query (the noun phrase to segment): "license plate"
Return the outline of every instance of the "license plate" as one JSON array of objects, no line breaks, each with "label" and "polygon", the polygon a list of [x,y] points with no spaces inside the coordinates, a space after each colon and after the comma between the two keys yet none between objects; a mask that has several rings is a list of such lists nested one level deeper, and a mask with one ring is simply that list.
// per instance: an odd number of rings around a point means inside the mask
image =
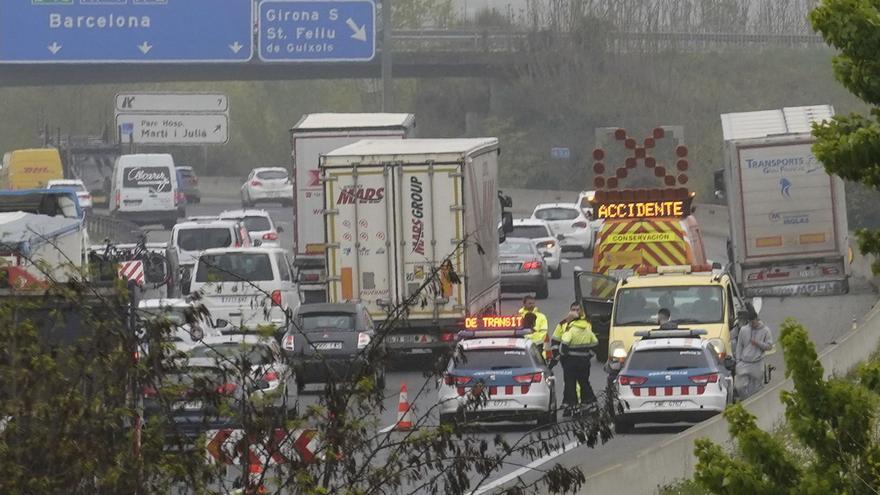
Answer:
[{"label": "license plate", "polygon": [[430,343],[435,342],[436,339],[432,336],[428,335],[395,335],[388,338],[388,343],[403,344],[407,344]]},{"label": "license plate", "polygon": [[221,303],[242,303],[246,301],[250,296],[222,296],[220,299]]},{"label": "license plate", "polygon": [[181,402],[177,404],[177,409],[190,410],[198,410],[202,409],[203,403],[200,401],[191,401],[189,402]]},{"label": "license plate", "polygon": [[317,342],[312,344],[316,350],[337,350],[342,349],[342,342]]},{"label": "license plate", "polygon": [[684,401],[656,401],[652,403],[653,407],[660,409],[671,408],[680,408],[684,406]]},{"label": "license plate", "polygon": [[508,406],[508,401],[500,400],[490,400],[486,402],[486,407],[489,408],[496,409],[500,408],[504,408]]},{"label": "license plate", "polygon": [[819,272],[815,270],[804,270],[799,273],[800,278],[811,278],[819,276]]},{"label": "license plate", "polygon": [[501,265],[501,272],[504,273],[518,272],[521,265],[517,264],[511,264],[507,263]]}]

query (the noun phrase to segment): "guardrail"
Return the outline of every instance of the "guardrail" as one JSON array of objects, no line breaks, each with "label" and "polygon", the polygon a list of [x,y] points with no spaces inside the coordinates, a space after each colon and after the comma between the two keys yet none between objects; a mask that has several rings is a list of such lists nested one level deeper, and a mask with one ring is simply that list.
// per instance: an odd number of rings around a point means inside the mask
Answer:
[{"label": "guardrail", "polygon": [[86,219],[86,224],[92,243],[99,244],[106,239],[119,244],[137,243],[143,235],[142,229],[134,223],[113,218],[107,215],[97,214],[93,212]]}]

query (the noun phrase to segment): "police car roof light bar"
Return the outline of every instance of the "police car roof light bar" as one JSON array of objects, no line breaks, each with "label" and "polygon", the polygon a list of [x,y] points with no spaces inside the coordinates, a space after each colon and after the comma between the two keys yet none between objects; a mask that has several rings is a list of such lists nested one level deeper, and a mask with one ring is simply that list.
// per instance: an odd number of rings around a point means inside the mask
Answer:
[{"label": "police car roof light bar", "polygon": [[707,331],[703,329],[677,329],[673,330],[661,329],[656,329],[652,330],[634,332],[636,333],[634,335],[643,339],[662,338],[677,338],[698,337],[707,334]]},{"label": "police car roof light bar", "polygon": [[456,340],[462,340],[480,338],[511,338],[524,337],[532,332],[530,329],[518,329],[516,330],[463,330],[459,331],[456,337]]}]

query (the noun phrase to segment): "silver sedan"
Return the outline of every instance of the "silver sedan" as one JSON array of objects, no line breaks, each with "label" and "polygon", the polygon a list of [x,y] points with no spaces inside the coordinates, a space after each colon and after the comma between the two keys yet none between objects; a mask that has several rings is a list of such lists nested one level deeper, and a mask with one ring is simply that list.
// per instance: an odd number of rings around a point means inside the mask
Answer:
[{"label": "silver sedan", "polygon": [[533,241],[529,239],[508,238],[500,247],[499,251],[502,292],[535,292],[537,299],[545,299],[549,297],[548,279],[549,273],[547,264],[535,246]]}]

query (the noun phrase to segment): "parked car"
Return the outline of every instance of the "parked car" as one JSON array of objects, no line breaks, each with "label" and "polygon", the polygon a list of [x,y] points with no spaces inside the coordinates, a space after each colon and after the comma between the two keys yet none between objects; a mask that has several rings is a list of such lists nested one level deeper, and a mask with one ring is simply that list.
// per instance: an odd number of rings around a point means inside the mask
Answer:
[{"label": "parked car", "polygon": [[592,256],[594,241],[590,221],[575,203],[551,203],[549,204],[539,204],[533,211],[532,218],[546,221],[554,233],[565,236],[560,240],[560,245],[563,251],[580,251],[585,257]]},{"label": "parked car", "polygon": [[[440,424],[452,423],[456,420],[485,422],[508,421],[537,421],[539,426],[547,426],[556,423],[557,403],[555,392],[555,377],[538,350],[521,330],[481,330],[460,332],[458,337],[463,339],[458,345],[440,381],[438,393]],[[488,391],[488,401],[473,410],[460,407],[469,394],[484,391]]]},{"label": "parked car", "polygon": [[733,378],[729,369],[733,367],[732,358],[724,360],[714,349],[711,342],[701,338],[705,330],[680,329],[637,332],[641,340],[635,342],[615,381],[619,398],[624,402],[626,409],[615,417],[615,428],[618,433],[627,433],[638,423],[662,423],[699,422],[722,412],[733,400]]},{"label": "parked car", "polygon": [[50,180],[48,183],[47,188],[52,189],[61,188],[74,190],[79,200],[80,208],[86,213],[91,212],[93,205],[92,197],[81,180],[77,179],[61,179],[59,180]]},{"label": "parked car", "polygon": [[501,275],[501,292],[536,292],[536,299],[545,299],[549,297],[548,279],[549,275],[548,269],[543,257],[537,250],[533,242],[528,239],[508,239],[499,246],[500,271]]},{"label": "parked car", "polygon": [[282,206],[290,206],[293,202],[293,185],[286,168],[278,167],[253,168],[241,187],[241,198],[242,208],[253,207],[256,203],[274,202],[281,203]]},{"label": "parked car", "polygon": [[[293,319],[282,340],[282,346],[294,369],[298,391],[302,391],[306,384],[327,382],[331,377],[335,380],[347,381],[358,374],[365,363],[364,351],[375,335],[375,325],[364,305],[343,303],[302,304],[295,313]],[[382,389],[385,385],[385,371],[380,369],[377,376],[377,386]]]},{"label": "parked car", "polygon": [[268,212],[264,210],[248,209],[243,210],[230,210],[222,212],[218,217],[225,220],[235,220],[243,223],[249,234],[252,241],[256,244],[258,243],[263,246],[279,246],[279,240],[278,234],[284,231],[280,226],[276,226]]},{"label": "parked car", "polygon": [[201,195],[198,184],[199,184],[199,180],[193,168],[189,166],[176,166],[177,169],[180,175],[180,190],[185,196],[188,203],[195,204],[200,203]]},{"label": "parked car", "polygon": [[200,252],[190,287],[190,293],[200,293],[204,304],[216,320],[224,320],[236,327],[249,330],[266,325],[273,325],[282,332],[287,325],[286,310],[295,311],[300,303],[298,290],[292,275],[291,263],[285,250],[275,247],[261,248],[244,247],[211,249]]},{"label": "parked car", "polygon": [[514,219],[513,231],[507,234],[507,238],[518,238],[531,239],[535,244],[539,252],[543,255],[546,262],[552,278],[557,279],[561,278],[562,253],[559,236],[554,233],[546,221],[534,219]]}]

